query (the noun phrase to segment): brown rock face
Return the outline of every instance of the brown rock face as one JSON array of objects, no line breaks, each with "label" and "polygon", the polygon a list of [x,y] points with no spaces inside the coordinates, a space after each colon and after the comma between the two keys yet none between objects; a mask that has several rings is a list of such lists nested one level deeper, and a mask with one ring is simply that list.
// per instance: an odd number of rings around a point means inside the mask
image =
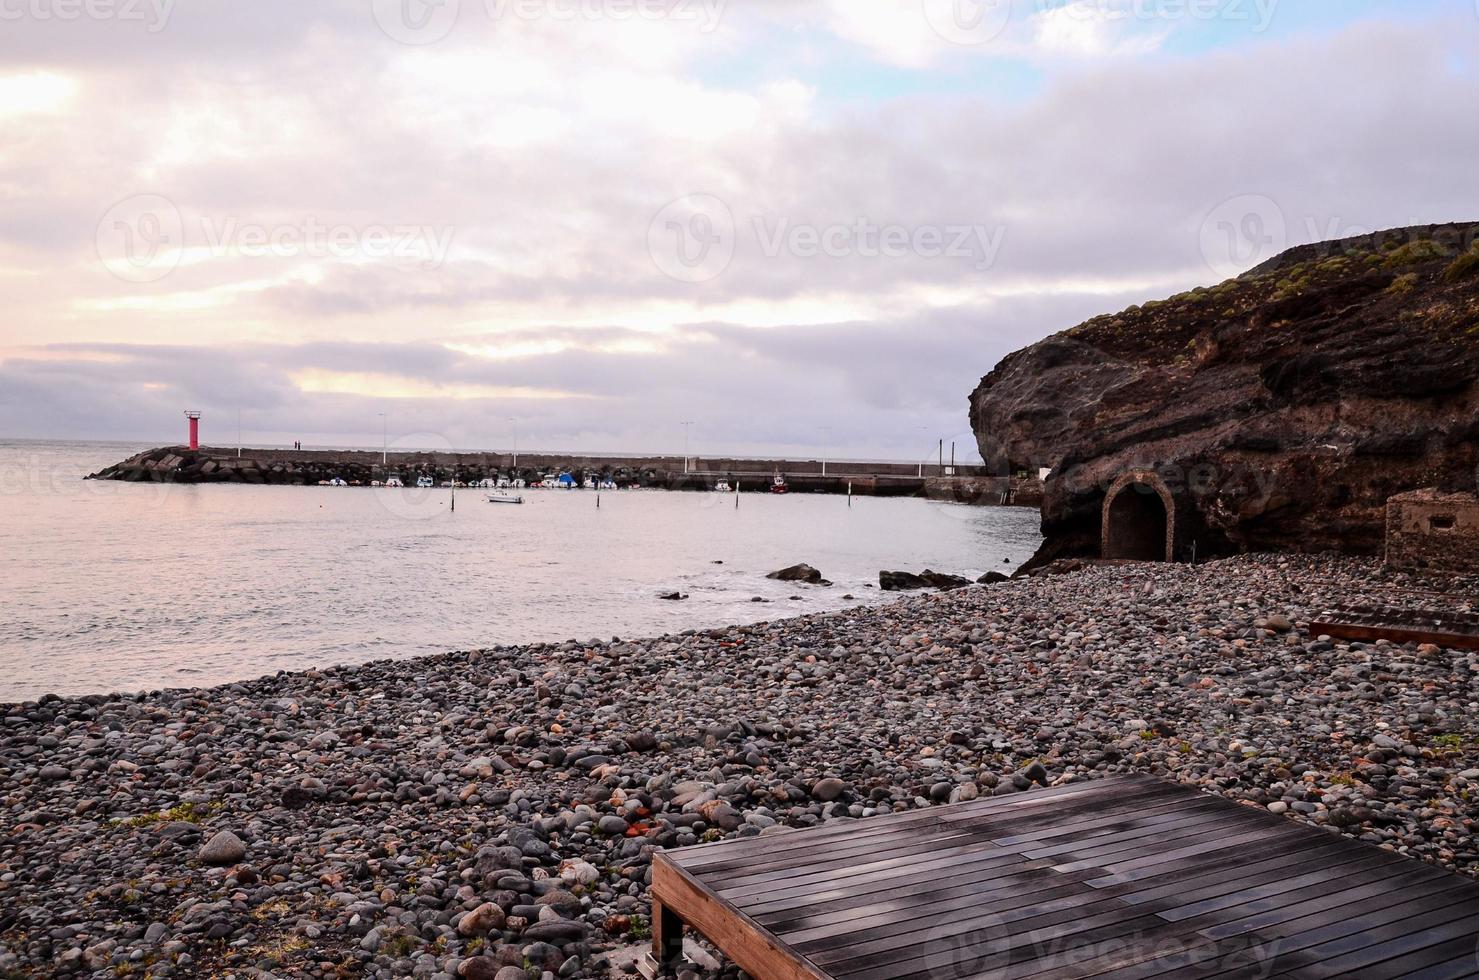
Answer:
[{"label": "brown rock face", "polygon": [[1036,562],[1071,555],[1190,558],[1255,550],[1381,552],[1386,498],[1413,489],[1474,490],[1479,450],[1479,225],[1445,225],[1401,230],[1295,249],[1232,281],[1093,320],[1006,357],[983,381],[971,397],[972,423],[984,458],[997,468],[1052,468],[1043,505],[1044,548]]}]

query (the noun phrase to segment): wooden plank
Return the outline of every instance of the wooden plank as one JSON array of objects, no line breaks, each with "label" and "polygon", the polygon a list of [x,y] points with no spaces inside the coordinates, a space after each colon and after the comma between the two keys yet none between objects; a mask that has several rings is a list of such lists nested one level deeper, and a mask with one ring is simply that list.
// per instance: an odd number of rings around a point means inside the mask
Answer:
[{"label": "wooden plank", "polygon": [[[1165,928],[1153,916],[1137,915],[1137,910],[1120,909],[1082,918],[1071,912],[1058,913],[1043,920],[1021,919],[1023,931],[1005,930],[990,922],[964,934],[964,941],[955,941],[963,934],[943,932],[907,947],[900,947],[841,962],[828,962],[826,967],[834,978],[850,980],[931,980],[939,977],[945,963],[970,962],[973,971],[1001,977],[1012,964],[1036,963],[1043,944],[1083,943],[1091,945],[1137,929]],[[962,974],[946,973],[951,978]]]},{"label": "wooden plank", "polygon": [[[750,914],[760,916],[777,912],[794,912],[796,908],[817,909],[830,907],[830,903],[859,897],[870,901],[869,896],[892,893],[896,890],[914,889],[917,885],[948,880],[936,870],[905,869],[905,873],[873,877],[866,881],[851,881],[844,886],[836,883],[824,890],[790,894],[761,901],[746,901],[743,906]],[[1051,869],[1051,861],[1012,863],[991,854],[951,865],[949,878],[976,877],[980,880],[990,877]]]},{"label": "wooden plank", "polygon": [[1235,890],[1309,872],[1337,858],[1342,852],[1336,841],[1313,841],[1296,837],[1274,843],[1259,852],[1260,860],[1249,863],[1241,853],[1233,852],[1222,855],[1214,861],[1201,862],[1188,867],[1165,870],[1154,876],[1115,885],[1105,886],[1102,890],[1122,897],[1127,903],[1142,904],[1175,897],[1188,902],[1219,896]]},{"label": "wooden plank", "polygon": [[[1207,959],[1229,958],[1234,967],[1262,954],[1269,960],[1280,949],[1278,936],[1249,929],[1221,936],[1215,929],[1202,929],[1193,934],[1187,934],[1187,947],[1101,974],[1101,980],[1148,980],[1153,977],[1168,980],[1182,976],[1193,965],[1188,962],[1198,947],[1198,939],[1206,940],[1200,945]],[[1247,971],[1251,980],[1259,977],[1264,968],[1261,960],[1252,970],[1234,969],[1227,971],[1230,975],[1240,976]],[[1352,917],[1346,909],[1337,909],[1331,921]],[[1298,926],[1289,926],[1290,933],[1298,932]],[[1186,928],[1196,924],[1187,921],[1180,926]],[[1242,940],[1244,932],[1253,934]],[[1226,944],[1219,949],[1218,942]]]},{"label": "wooden plank", "polygon": [[818,828],[710,844],[699,844],[674,852],[685,867],[697,871],[758,856],[764,857],[779,850],[795,850],[877,834],[894,834],[927,823],[983,823],[995,820],[1029,820],[1034,813],[1066,813],[1076,809],[1095,813],[1130,803],[1148,807],[1151,800],[1182,801],[1186,799],[1171,786],[1149,777],[1117,777],[997,797],[858,819],[831,820]]},{"label": "wooden plank", "polygon": [[1393,625],[1360,625],[1332,620],[1313,622],[1310,627],[1310,635],[1325,634],[1335,638],[1369,642],[1385,639],[1397,644],[1415,643],[1420,644],[1433,644],[1444,648],[1479,650],[1479,635]]},{"label": "wooden plank", "polygon": [[1132,793],[1135,800],[1142,801],[1154,798],[1175,799],[1175,790],[1160,781],[1141,777],[1113,777],[1105,779],[978,800],[950,806],[938,806],[863,819],[831,821],[821,827],[738,841],[725,841],[699,845],[670,852],[683,867],[696,871],[758,855],[764,857],[778,850],[814,848],[832,840],[846,840],[869,834],[892,834],[921,823],[983,819],[1021,815],[1031,811],[1052,810],[1067,798],[1084,798],[1074,802],[1107,801],[1122,793]]},{"label": "wooden plank", "polygon": [[1149,826],[1176,818],[1179,812],[1198,812],[1228,805],[1224,798],[1207,795],[1194,799],[1179,797],[1162,798],[1151,804],[1131,803],[1117,807],[1107,807],[1093,811],[1093,815],[1085,819],[1076,821],[1066,814],[1060,823],[1056,815],[1052,826],[1027,833],[1003,837],[993,838],[993,842],[1009,847],[1048,841],[1063,837],[1071,837],[1090,831],[1112,833],[1135,826]]},{"label": "wooden plank", "polygon": [[[1403,902],[1429,895],[1438,895],[1463,887],[1460,881],[1435,880],[1419,871],[1409,871],[1405,874],[1391,878],[1376,878],[1369,884],[1360,883],[1365,874],[1340,879],[1334,883],[1338,888],[1304,889],[1277,897],[1281,900],[1257,902],[1225,912],[1223,922],[1198,930],[1201,934],[1217,941],[1302,920],[1305,926],[1317,925],[1323,918],[1331,921],[1383,911]],[[1318,897],[1304,899],[1302,892],[1323,891]],[[1226,915],[1240,916],[1227,921]]]},{"label": "wooden plank", "polygon": [[943,916],[961,916],[970,913],[1007,911],[1029,905],[1043,911],[1067,907],[1084,908],[1084,888],[1077,883],[1045,878],[1034,884],[1038,887],[1023,889],[1007,886],[988,892],[976,892],[941,902],[917,905],[898,903],[893,907],[866,915],[795,929],[774,930],[789,943],[803,949],[818,940],[866,932],[871,938],[902,934],[915,930],[919,922],[931,921]]},{"label": "wooden plank", "polygon": [[[1019,888],[1019,895],[1043,894],[1052,899],[1066,893],[1083,894],[1081,884],[1085,877],[1099,873],[1094,869],[1077,874],[1059,875],[1040,869],[1022,873],[1013,868],[993,870],[989,880],[976,881],[975,876],[965,876],[963,884],[935,889],[933,880],[901,889],[844,898],[822,906],[806,906],[799,914],[795,909],[756,916],[787,941],[796,941],[791,931],[849,922],[874,914],[890,915],[906,909],[913,915],[922,915],[936,903],[948,908],[972,901],[972,895],[982,901],[991,899],[993,890],[1006,887]],[[1208,867],[1205,874],[1160,885],[1156,880],[1099,890],[1094,895],[1119,897],[1127,901],[1164,898],[1210,897],[1271,880],[1283,880],[1290,874],[1315,864],[1324,865],[1337,842],[1319,842],[1322,847],[1312,852],[1297,851],[1287,846],[1269,850],[1267,860],[1246,865],[1242,855],[1230,856]],[[942,887],[958,878],[939,881]]]},{"label": "wooden plank", "polygon": [[1367,881],[1386,882],[1401,875],[1407,869],[1399,855],[1387,860],[1376,860],[1365,854],[1347,852],[1346,862],[1333,861],[1324,864],[1315,870],[1278,881],[1233,891],[1223,895],[1190,902],[1159,913],[1169,922],[1218,914],[1222,917],[1262,912],[1292,901],[1299,901],[1291,895],[1327,895],[1333,890],[1344,890]]},{"label": "wooden plank", "polygon": [[715,945],[744,970],[757,977],[778,980],[830,980],[820,970],[737,909],[708,892],[679,866],[660,853],[653,860],[651,892],[654,898]]},{"label": "wooden plank", "polygon": [[1155,823],[1144,823],[1110,834],[1082,835],[1075,840],[1036,841],[1018,847],[1027,857],[1054,857],[1058,854],[1092,853],[1108,853],[1115,844],[1143,844],[1147,838],[1163,834],[1183,834],[1190,829],[1199,828],[1211,829],[1237,825],[1247,822],[1241,814],[1231,813],[1224,807],[1214,807],[1210,810],[1198,810],[1193,813],[1172,813]]},{"label": "wooden plank", "polygon": [[[1479,977],[1479,951],[1466,951],[1461,955],[1435,965],[1418,969],[1407,974],[1407,980],[1467,980],[1471,978]],[[1345,977],[1352,977],[1350,973]]]},{"label": "wooden plank", "polygon": [[[1479,940],[1479,884],[1409,859],[1189,788],[1141,776],[903,813],[658,855],[653,864],[653,895],[760,980],[963,980],[967,974],[999,980],[1180,980],[1185,976],[1264,980],[1273,971],[1294,978],[1368,975],[1389,980],[1426,973],[1434,980],[1476,972],[1463,962],[1461,945]],[[671,922],[658,930],[670,950]]]},{"label": "wooden plank", "polygon": [[680,917],[670,908],[664,905],[660,899],[654,898],[652,902],[652,914],[651,923],[653,956],[657,963],[663,967],[676,967],[682,955],[683,926]]},{"label": "wooden plank", "polygon": [[1114,881],[1129,872],[1174,862],[1178,859],[1196,857],[1212,852],[1255,843],[1279,836],[1283,828],[1261,828],[1236,834],[1198,835],[1196,842],[1164,851],[1165,842],[1155,841],[1109,855],[1110,861],[1094,857],[1055,866],[1057,871],[1063,872],[1099,867],[1111,873],[1104,878]]},{"label": "wooden plank", "polygon": [[1152,834],[1137,834],[1103,842],[1091,840],[1050,849],[1026,851],[1026,856],[1033,859],[1054,858],[1066,862],[1060,866],[1069,871],[1088,866],[1106,866],[1127,856],[1142,856],[1151,850],[1172,845],[1185,846],[1228,838],[1235,834],[1248,832],[1248,822],[1238,814],[1223,813],[1193,821],[1187,821],[1159,828]]},{"label": "wooden plank", "polygon": [[1479,945],[1473,935],[1463,935],[1379,963],[1362,965],[1359,969],[1336,975],[1341,978],[1361,978],[1365,980],[1406,980],[1417,975],[1423,970],[1445,964],[1452,964],[1455,956],[1462,960],[1458,965],[1472,972],[1479,972]]},{"label": "wooden plank", "polygon": [[1092,860],[1057,866],[1056,870],[1065,871],[1088,867],[1102,867],[1111,874],[1089,881],[1091,885],[1115,884],[1133,880],[1130,876],[1137,873],[1156,873],[1154,869],[1167,865],[1180,863],[1183,867],[1194,866],[1196,862],[1182,861],[1191,858],[1202,859],[1205,855],[1232,848],[1262,842],[1280,836],[1282,828],[1265,828],[1159,853],[1153,844],[1140,849],[1134,856],[1118,855],[1116,863],[1100,864]]},{"label": "wooden plank", "polygon": [[704,874],[704,880],[710,886],[728,893],[737,889],[795,879],[803,874],[817,875],[840,869],[879,866],[880,862],[906,860],[915,855],[959,851],[964,848],[979,846],[993,853],[1012,854],[1016,852],[996,847],[985,835],[960,832],[939,836],[930,836],[921,840],[905,836],[891,838],[839,851],[825,850],[811,856],[802,865],[793,857],[736,872]]},{"label": "wooden plank", "polygon": [[733,888],[717,887],[715,892],[736,903],[751,897],[775,894],[779,888],[788,889],[827,888],[834,885],[844,885],[857,880],[885,879],[914,872],[947,868],[961,858],[977,856],[1007,864],[1024,864],[1027,860],[1020,855],[997,847],[987,841],[979,841],[971,844],[938,850],[927,860],[917,860],[911,855],[855,865],[845,872],[810,873],[804,865],[795,869],[792,877],[783,879],[784,884],[771,880]]},{"label": "wooden plank", "polygon": [[[680,863],[689,870],[708,873],[742,868],[753,862],[764,862],[805,853],[814,853],[834,845],[849,846],[896,836],[955,831],[961,826],[973,827],[989,825],[1015,829],[1020,823],[1035,823],[1041,811],[1066,814],[1080,811],[1099,814],[1144,808],[1156,800],[1175,805],[1187,802],[1167,793],[1164,786],[1136,788],[1113,803],[1104,802],[1100,793],[1057,794],[1051,796],[1045,791],[929,809],[846,822],[846,828],[824,827],[735,842],[736,852],[727,858],[722,851],[710,850],[702,855],[688,855],[685,848],[680,854]],[[691,848],[695,850],[721,847],[725,842]],[[1016,800],[1011,807],[1000,805]],[[747,845],[741,852],[739,844]]]},{"label": "wooden plank", "polygon": [[1294,955],[1295,966],[1278,975],[1297,977],[1301,980],[1322,980],[1348,972],[1357,972],[1370,965],[1456,938],[1472,938],[1473,930],[1479,930],[1479,917],[1473,904],[1465,904],[1416,917],[1387,924],[1307,948]]},{"label": "wooden plank", "polygon": [[[1028,905],[1038,914],[1073,909],[1079,914],[1088,915],[1109,903],[1123,908],[1124,904],[1113,896],[1102,893],[1085,895],[1082,888],[1071,885],[1060,890],[1028,891],[1014,894],[1008,899],[993,903],[959,899],[939,906],[915,904],[908,909],[909,915],[904,920],[891,922],[892,914],[885,914],[839,923],[825,928],[793,932],[781,931],[786,941],[796,945],[812,956],[813,951],[835,943],[822,941],[846,935],[855,930],[866,929],[870,941],[892,936],[896,942],[912,934],[945,928],[952,918],[965,920],[965,913],[1001,912]],[[1165,921],[1177,919],[1160,909],[1174,909],[1184,902],[1180,897],[1170,897],[1158,903],[1145,905],[1136,915],[1156,913]],[[1264,889],[1269,893],[1297,888],[1307,877],[1292,882],[1280,881]],[[1230,905],[1241,905],[1249,900],[1247,888],[1238,896],[1235,882],[1230,886],[1224,886],[1236,896],[1226,902]],[[1383,869],[1366,868],[1361,874],[1372,877],[1385,873]],[[996,922],[1012,921],[1008,916],[996,916]],[[825,957],[813,955],[818,963],[828,962]],[[1331,876],[1322,870],[1319,877],[1327,881]],[[1344,870],[1356,871],[1354,864]],[[859,947],[860,953],[872,947]],[[1394,859],[1400,868],[1402,859]],[[1366,855],[1357,855],[1363,862]]]},{"label": "wooden plank", "polygon": [[[773,893],[777,887],[802,887],[819,880],[831,878],[835,868],[847,868],[836,877],[847,878],[871,869],[880,869],[908,864],[914,854],[934,852],[932,863],[947,857],[984,852],[1015,854],[1012,850],[999,848],[986,839],[970,834],[930,841],[877,848],[877,860],[855,865],[854,851],[836,858],[829,851],[818,861],[740,877],[715,880],[705,874],[705,880],[721,894],[741,904],[746,896]],[[1173,841],[1192,844],[1223,836],[1226,828],[1239,826],[1243,818],[1225,813],[1158,828],[1156,848]],[[1142,837],[1097,846],[1080,848],[1076,856],[1091,858],[1096,867],[1124,852],[1142,853],[1147,846]],[[1046,856],[1030,850],[1021,856],[1023,860],[1037,860]]]}]

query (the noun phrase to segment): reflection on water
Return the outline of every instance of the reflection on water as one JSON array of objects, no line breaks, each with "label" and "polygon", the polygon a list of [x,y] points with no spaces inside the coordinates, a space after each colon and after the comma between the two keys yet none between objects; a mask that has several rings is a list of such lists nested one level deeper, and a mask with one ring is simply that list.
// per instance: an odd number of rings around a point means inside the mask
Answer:
[{"label": "reflection on water", "polygon": [[[536,640],[651,635],[887,601],[875,587],[879,569],[939,570],[974,575],[1014,567],[1029,558],[1039,541],[1037,512],[902,500],[808,496],[727,495],[626,491],[602,494],[599,509],[593,491],[527,491],[525,507],[493,506],[477,491],[460,491],[452,514],[449,491],[204,486],[200,487],[84,482],[80,477],[145,447],[0,442],[0,702],[46,694],[210,685],[272,672]],[[767,581],[765,573],[805,560],[836,583],[831,589]],[[675,590],[690,596],[681,603],[657,598]]]}]

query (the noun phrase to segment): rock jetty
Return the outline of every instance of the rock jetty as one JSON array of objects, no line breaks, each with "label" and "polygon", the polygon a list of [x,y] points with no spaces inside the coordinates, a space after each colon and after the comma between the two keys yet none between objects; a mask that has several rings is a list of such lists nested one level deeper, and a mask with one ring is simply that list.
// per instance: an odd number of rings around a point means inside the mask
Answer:
[{"label": "rock jetty", "polygon": [[1053,469],[1044,489],[1042,560],[1100,554],[1102,508],[1117,479],[1138,470],[1148,472],[1177,519],[1173,545],[1179,559],[1268,550],[1380,554],[1388,497],[1420,488],[1474,491],[1479,448],[1479,225],[1442,225],[1402,229],[1296,248],[1236,279],[1090,320],[1006,357],[983,381],[971,397],[971,417],[983,458],[1002,471]]},{"label": "rock jetty", "polygon": [[540,978],[604,976],[603,950],[646,941],[649,868],[654,850],[799,828],[1134,771],[1154,774],[1469,874],[1479,869],[1474,823],[1479,802],[1479,652],[1330,641],[1307,626],[1330,601],[1425,596],[1428,603],[1472,603],[1478,582],[1458,580],[1458,598],[1431,593],[1446,584],[1383,571],[1367,560],[1255,556],[1200,565],[1109,565],[912,597],[874,608],[640,640],[596,640],[494,649],[263,678],[218,688],[56,699],[0,708],[0,974],[70,975]]},{"label": "rock jetty", "polygon": [[141,482],[199,484],[228,483],[299,486],[341,481],[350,486],[374,486],[394,478],[411,487],[421,478],[430,479],[435,486],[470,486],[486,480],[521,479],[530,484],[543,479],[552,469],[573,474],[577,481],[614,481],[623,486],[667,486],[667,472],[654,465],[574,464],[566,459],[548,466],[529,459],[516,467],[507,456],[489,453],[390,453],[388,465],[382,464],[382,453],[362,451],[318,451],[254,450],[239,456],[231,450],[166,447],[146,451],[90,475],[89,479]]},{"label": "rock jetty", "polygon": [[929,474],[916,463],[897,463],[643,456],[622,457],[537,453],[378,451],[198,448],[175,446],[147,450],[89,475],[88,479],[179,484],[240,484],[278,486],[325,485],[367,487],[396,482],[414,488],[423,478],[435,487],[468,486],[499,480],[554,483],[566,473],[580,486],[706,491],[725,486],[734,492],[770,493],[775,475],[783,476],[791,492],[893,497],[920,496],[937,501],[988,506],[1039,506],[1042,484],[1034,478],[998,476],[976,466],[934,467]]}]

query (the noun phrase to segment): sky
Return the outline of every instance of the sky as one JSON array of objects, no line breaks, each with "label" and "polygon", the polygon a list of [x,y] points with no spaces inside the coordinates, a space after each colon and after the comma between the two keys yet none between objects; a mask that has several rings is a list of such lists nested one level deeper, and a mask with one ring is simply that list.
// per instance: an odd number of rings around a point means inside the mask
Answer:
[{"label": "sky", "polygon": [[1228,278],[1292,245],[1423,223],[1479,219],[1479,0],[313,0],[0,0],[0,437],[182,441],[185,409],[201,410],[206,442],[283,443],[646,452],[733,453],[913,460],[933,457],[939,439],[973,460],[967,396],[1003,355],[1092,316]]}]

